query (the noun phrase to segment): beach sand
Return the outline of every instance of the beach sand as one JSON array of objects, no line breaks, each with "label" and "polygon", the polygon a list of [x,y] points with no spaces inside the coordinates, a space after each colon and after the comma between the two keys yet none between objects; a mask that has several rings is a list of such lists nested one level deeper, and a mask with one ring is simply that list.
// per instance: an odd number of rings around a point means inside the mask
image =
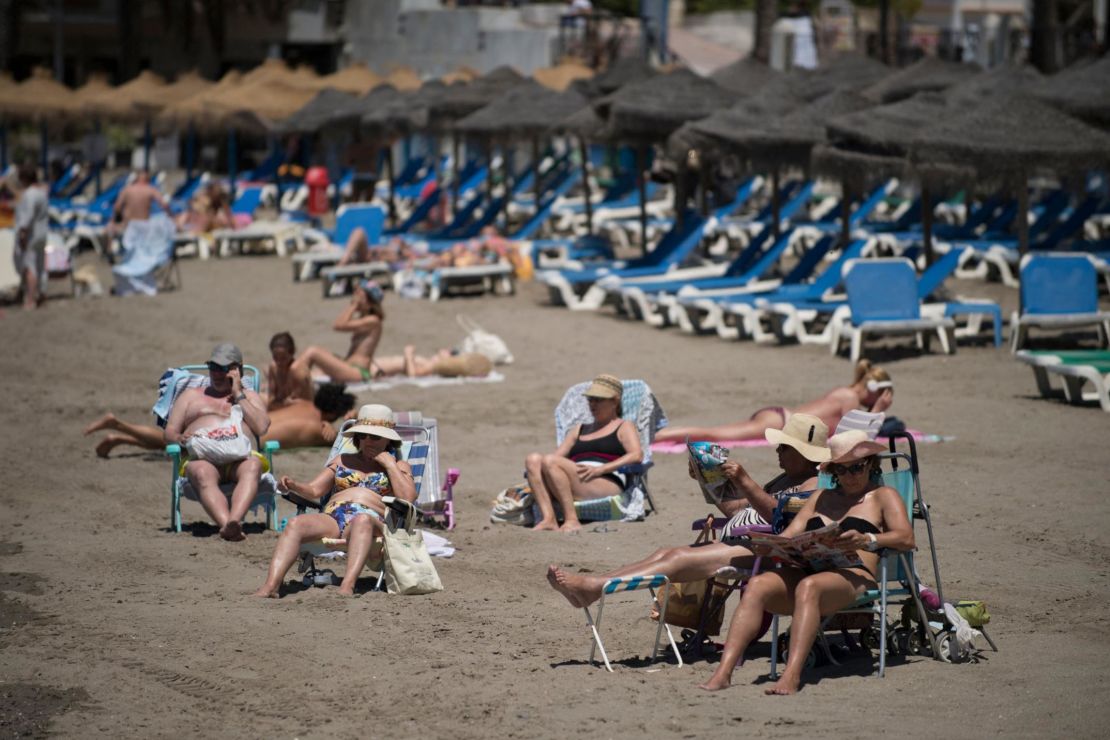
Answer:
[{"label": "beach sand", "polygon": [[[425,352],[462,340],[454,315],[463,312],[505,339],[517,358],[502,383],[391,391],[359,398],[436,416],[441,426],[441,465],[460,468],[455,558],[436,560],[446,591],[421,598],[369,593],[348,600],[329,589],[288,589],[281,600],[254,599],[277,536],[250,526],[245,543],[224,543],[203,523],[179,535],[168,532],[170,463],[159,454],[117,450],[109,460],[98,459],[81,428],[107,410],[147,424],[158,377],[167,366],[205,360],[215,342],[239,342],[248,362],[265,367],[269,335],[288,329],[302,348],[315,343],[342,352],[346,341],[329,329],[344,301],[320,299],[318,283],[290,284],[288,264],[274,257],[183,263],[184,289],[154,298],[60,300],[31,315],[9,307],[0,323],[2,405],[0,495],[0,735],[77,737],[324,737],[387,736],[422,738],[706,737],[721,733],[781,737],[908,736],[1103,737],[1110,715],[1107,696],[1110,661],[1110,518],[1106,501],[1110,414],[1039,399],[1029,370],[1003,349],[963,345],[954,357],[895,348],[875,355],[898,384],[893,413],[915,428],[956,439],[919,447],[925,496],[932,506],[946,597],[985,599],[994,618],[989,631],[1001,649],[969,664],[949,665],[919,657],[893,661],[884,680],[874,679],[866,657],[808,673],[802,694],[791,699],[763,697],[769,644],[756,645],[728,691],[710,695],[695,688],[712,673],[712,663],[646,666],[654,631],[643,592],[610,601],[603,630],[616,673],[586,664],[590,641],[583,618],[543,578],[549,563],[596,573],[691,538],[690,521],[708,512],[679,455],[659,455],[649,483],[662,512],[640,523],[614,523],[571,536],[490,524],[488,506],[499,490],[520,480],[526,453],[554,447],[552,410],[567,386],[602,372],[648,380],[673,424],[730,422],[768,404],[794,405],[851,380],[851,364],[819,347],[763,347],[653,329],[642,324],[550,307],[540,287],[526,284],[515,297],[414,301],[388,296],[383,353],[397,353],[409,341]],[[281,452],[277,470],[304,479],[321,469],[323,450]],[[770,479],[776,464],[770,447],[737,451],[759,479]],[[1001,296],[1010,311],[1015,293],[969,282],[956,286],[964,294]],[[186,522],[203,520],[198,505],[185,504]]]}]

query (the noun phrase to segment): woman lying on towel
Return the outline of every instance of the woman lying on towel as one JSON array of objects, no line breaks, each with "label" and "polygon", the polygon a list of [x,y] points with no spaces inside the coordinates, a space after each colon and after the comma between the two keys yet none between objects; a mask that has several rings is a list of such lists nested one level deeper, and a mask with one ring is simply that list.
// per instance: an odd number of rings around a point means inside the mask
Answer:
[{"label": "woman lying on towel", "polygon": [[906,509],[898,492],[882,484],[878,454],[886,449],[880,443],[869,441],[865,432],[852,429],[829,438],[830,461],[822,467],[833,476],[832,488],[820,490],[811,496],[790,525],[781,534],[792,537],[836,523],[841,527],[836,546],[844,551],[858,555],[860,566],[819,570],[789,565],[759,574],[750,581],[732,619],[721,660],[711,678],[701,688],[715,691],[730,686],[732,671],[742,659],[745,649],[760,634],[764,611],[792,616],[787,664],[778,681],[764,692],[768,694],[794,694],[800,686],[802,669],[814,643],[822,618],[852,605],[865,591],[876,588],[880,548],[907,551],[914,547],[914,535]]},{"label": "woman lying on towel", "polygon": [[[346,393],[342,384],[325,384],[316,391],[312,401],[293,400],[269,412],[270,425],[261,442],[277,440],[283,449],[298,447],[330,446],[338,435],[332,423],[345,417],[352,409],[356,400],[353,395]],[[162,429],[154,426],[132,424],[122,421],[114,413],[107,413],[84,429],[85,436],[97,431],[110,432],[97,443],[96,450],[98,456],[107,458],[112,450],[123,444],[151,450],[163,450],[165,446]]]},{"label": "woman lying on towel", "polygon": [[434,356],[424,356],[416,354],[415,345],[405,345],[403,355],[383,356],[376,359],[375,364],[381,371],[377,377],[403,376],[412,377],[440,376],[445,377],[484,377],[490,374],[493,368],[492,360],[479,353],[460,353],[442,347]]},{"label": "woman lying on towel", "polygon": [[682,442],[686,440],[725,441],[760,439],[768,428],[782,430],[793,413],[806,413],[819,417],[829,429],[835,429],[841,418],[850,410],[859,409],[871,412],[883,412],[893,404],[893,383],[889,374],[882,368],[873,366],[868,360],[862,359],[857,364],[852,385],[835,388],[819,398],[791,409],[780,406],[767,406],[756,411],[748,420],[737,423],[711,427],[666,427],[655,436],[655,441]]},{"label": "woman lying on towel", "polygon": [[366,281],[354,293],[351,301],[333,324],[333,330],[352,334],[346,358],[341,358],[325,348],[313,345],[292,363],[291,372],[298,377],[311,377],[313,368],[319,367],[332,381],[348,383],[368,382],[384,373],[374,360],[374,355],[381,337],[384,320],[384,311],[382,305],[383,294],[381,288],[371,281]]},{"label": "woman lying on towel", "polygon": [[[603,374],[595,378],[585,393],[593,422],[572,427],[559,447],[552,454],[532,453],[526,457],[526,473],[533,495],[542,515],[533,529],[570,532],[582,529],[573,502],[617,495],[625,488],[624,476],[618,472],[622,466],[642,462],[642,451],[639,437],[634,423],[625,421],[620,417],[623,388],[621,381],[612,375]],[[565,522],[560,528],[552,500],[559,502]]]},{"label": "woman lying on towel", "polygon": [[574,607],[586,607],[600,598],[605,582],[611,578],[663,574],[673,582],[691,582],[708,579],[722,567],[731,566],[740,570],[751,570],[755,557],[746,546],[746,538],[729,538],[728,533],[735,527],[772,524],[778,531],[786,526],[817,486],[818,464],[829,459],[829,451],[826,445],[827,427],[816,417],[805,414],[794,414],[783,431],[771,429],[766,431],[766,439],[775,445],[782,474],[760,488],[740,463],[730,460],[722,467],[733,484],[719,501],[707,499],[729,518],[720,541],[660,549],[643,559],[599,575],[568,573],[553,565],[548,569],[547,579]]},{"label": "woman lying on towel", "polygon": [[417,497],[410,465],[399,458],[401,439],[395,430],[392,409],[382,405],[365,405],[360,409],[356,423],[343,432],[357,447],[357,453],[342,455],[330,461],[320,474],[307,484],[282,475],[280,482],[282,488],[302,498],[322,503],[323,513],[304,514],[294,517],[280,535],[270,565],[266,581],[254,595],[276,598],[285,575],[297,558],[302,543],[327,538],[344,538],[347,542],[347,568],[339,589],[342,594],[353,595],[356,582],[369,556],[374,539],[381,534],[385,512],[384,496],[393,496],[413,503]]}]

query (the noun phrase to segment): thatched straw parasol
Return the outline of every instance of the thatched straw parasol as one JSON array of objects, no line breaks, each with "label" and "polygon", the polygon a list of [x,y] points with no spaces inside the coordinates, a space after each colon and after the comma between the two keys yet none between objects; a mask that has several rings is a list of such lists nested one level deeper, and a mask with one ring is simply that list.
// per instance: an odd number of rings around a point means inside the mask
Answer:
[{"label": "thatched straw parasol", "polygon": [[332,89],[354,95],[363,95],[382,83],[383,79],[361,63],[353,63],[343,69],[319,79],[318,85],[324,89]]},{"label": "thatched straw parasol", "polygon": [[1019,204],[1017,223],[1020,250],[1023,254],[1028,248],[1028,222],[1024,216],[1028,211],[1028,177],[1041,172],[1062,176],[1110,166],[1110,136],[1046,105],[1024,96],[995,95],[978,106],[951,112],[917,134],[910,148],[911,160],[926,180],[943,181],[957,179],[1010,187],[1016,190]]},{"label": "thatched straw parasol", "polygon": [[315,133],[336,118],[336,114],[352,108],[357,98],[353,95],[329,87],[320,91],[307,103],[274,128],[282,133]]},{"label": "thatched straw parasol", "polygon": [[125,83],[107,91],[102,95],[89,99],[83,106],[84,113],[114,120],[127,121],[142,120],[148,114],[139,108],[140,103],[147,110],[157,110],[165,105],[164,92],[168,86],[164,78],[145,69],[136,77]]},{"label": "thatched straw parasol", "polygon": [[446,126],[476,111],[492,102],[511,89],[529,80],[507,66],[501,66],[466,85],[451,85],[443,95],[431,101],[428,106],[432,126]]},{"label": "thatched straw parasol", "polygon": [[594,98],[609,95],[624,86],[633,83],[655,76],[659,73],[645,61],[638,57],[621,57],[614,61],[606,70],[590,79],[583,91],[588,97]]},{"label": "thatched straw parasol", "polygon": [[1110,130],[1110,55],[1096,62],[1075,68],[1070,68],[1044,80],[1033,92],[1036,97],[1046,103],[1058,107],[1090,124],[1105,130]]},{"label": "thatched straw parasol", "polygon": [[392,70],[386,77],[384,81],[400,91],[414,91],[419,89],[423,83],[418,73],[410,67],[401,66]]},{"label": "thatched straw parasol", "polygon": [[791,87],[794,94],[808,101],[813,101],[839,89],[861,91],[880,82],[892,73],[891,68],[873,59],[855,54],[841,54],[816,70],[810,71],[800,69],[790,71]]},{"label": "thatched straw parasol", "polygon": [[683,160],[691,149],[707,152],[721,149],[722,141],[733,132],[760,125],[765,121],[782,116],[804,105],[804,101],[793,94],[791,81],[784,75],[764,85],[755,95],[744,98],[726,109],[718,111],[704,118],[686,123],[668,138],[668,151],[674,159]]},{"label": "thatched straw parasol", "polygon": [[978,74],[983,70],[976,64],[950,62],[933,57],[925,57],[912,65],[885,77],[866,89],[864,94],[881,103],[890,103],[908,98],[919,92],[942,91]]},{"label": "thatched straw parasol", "polygon": [[710,79],[723,88],[744,95],[750,95],[756,92],[765,85],[781,75],[779,71],[751,57],[746,57],[715,71],[710,75]]},{"label": "thatched straw parasol", "polygon": [[1045,79],[1035,68],[1028,65],[1018,65],[1004,64],[960,82],[944,91],[945,100],[952,106],[978,105],[986,98],[994,95],[1019,93],[1035,88]]},{"label": "thatched straw parasol", "polygon": [[112,90],[112,87],[106,73],[97,72],[90,75],[84,85],[74,91],[72,99],[75,108],[79,109],[83,109],[87,104]]},{"label": "thatched straw parasol", "polygon": [[560,92],[568,89],[572,83],[578,80],[588,80],[594,76],[594,71],[588,67],[575,62],[564,62],[554,67],[536,69],[533,73],[533,78],[540,84],[547,88]]},{"label": "thatched straw parasol", "polygon": [[557,92],[533,81],[526,81],[510,90],[484,107],[457,122],[454,129],[467,133],[528,138],[544,133],[551,128],[551,122],[564,119],[587,105],[587,99],[576,91]]},{"label": "thatched straw parasol", "polygon": [[627,85],[614,93],[593,103],[596,112],[606,119],[611,130],[619,137],[638,139],[664,139],[685,122],[706,117],[737,102],[738,95],[688,70],[680,70]]},{"label": "thatched straw parasol", "polygon": [[64,117],[74,111],[73,94],[69,88],[54,80],[51,71],[45,68],[38,67],[33,70],[31,77],[16,85],[9,87],[0,97],[0,114],[10,118],[35,120],[44,122],[51,118]]},{"label": "thatched straw parasol", "polygon": [[[361,117],[361,124],[365,129],[389,135],[406,135],[429,128],[428,106],[445,94],[450,87],[439,80],[431,80],[415,91],[405,92],[395,88],[398,93],[366,110]],[[451,87],[466,83],[455,83]]]},{"label": "thatched straw parasol", "polygon": [[441,77],[440,80],[444,83],[449,85],[455,82],[461,82],[468,83],[481,76],[479,71],[465,65],[462,65]]},{"label": "thatched straw parasol", "polygon": [[222,115],[211,107],[211,102],[241,87],[244,75],[237,70],[230,70],[216,83],[188,97],[166,105],[157,116],[158,120],[169,122],[178,125],[188,124],[207,129],[214,129],[222,126]]}]

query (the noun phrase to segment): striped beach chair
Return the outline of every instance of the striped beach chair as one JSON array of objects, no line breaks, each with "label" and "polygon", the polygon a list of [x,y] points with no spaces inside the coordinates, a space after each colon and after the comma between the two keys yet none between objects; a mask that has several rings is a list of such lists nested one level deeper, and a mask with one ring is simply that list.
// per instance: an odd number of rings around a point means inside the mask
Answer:
[{"label": "striped beach chair", "polygon": [[[587,623],[592,635],[592,642],[589,659],[590,664],[595,664],[595,655],[599,650],[607,671],[614,672],[600,635],[600,629],[606,597],[618,594],[647,589],[653,604],[658,611],[659,616],[651,658],[651,663],[655,662],[658,656],[662,635],[665,629],[671,648],[679,666],[684,664],[670,627],[666,622],[666,613],[669,591],[669,579],[663,574],[611,578],[604,584],[601,597],[596,606],[596,614],[592,614],[589,607],[583,607]],[[662,590],[662,600],[656,593]]]}]

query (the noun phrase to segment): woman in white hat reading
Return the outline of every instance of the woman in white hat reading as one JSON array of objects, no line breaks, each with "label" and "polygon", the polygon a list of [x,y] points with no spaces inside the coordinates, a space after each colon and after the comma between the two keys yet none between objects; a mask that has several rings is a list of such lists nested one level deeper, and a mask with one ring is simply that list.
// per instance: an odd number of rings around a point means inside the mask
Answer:
[{"label": "woman in white hat reading", "polygon": [[[788,565],[762,573],[751,580],[733,616],[721,660],[712,676],[701,688],[714,691],[730,686],[731,675],[749,645],[761,632],[764,611],[792,616],[787,664],[778,681],[764,692],[768,694],[793,694],[799,689],[803,666],[816,638],[821,619],[853,604],[865,591],[876,588],[880,549],[907,551],[914,548],[914,534],[907,511],[898,492],[882,483],[878,454],[885,450],[882,444],[869,440],[864,431],[852,430],[829,437],[830,460],[821,467],[833,476],[833,485],[812,495],[782,535],[788,537],[837,525],[828,536],[835,547],[860,564],[851,566],[822,568],[811,560],[803,565]],[[752,549],[760,552],[760,545],[752,544]]]},{"label": "woman in white hat reading", "polygon": [[659,549],[646,558],[599,575],[569,573],[554,565],[549,566],[547,577],[551,585],[566,597],[572,606],[585,607],[600,598],[604,584],[609,578],[659,574],[665,575],[673,582],[692,582],[708,578],[725,565],[747,570],[753,567],[755,557],[742,538],[732,539],[728,535],[734,526],[771,525],[777,530],[786,526],[817,486],[818,464],[828,460],[827,428],[819,418],[805,414],[795,414],[783,430],[767,430],[766,439],[775,445],[782,473],[764,486],[759,486],[740,463],[732,460],[724,462],[724,471],[733,484],[719,501],[710,501],[730,518],[721,541]]},{"label": "woman in white hat reading", "polygon": [[360,407],[356,423],[342,433],[355,444],[357,452],[341,455],[331,460],[317,477],[306,483],[282,475],[280,482],[282,488],[302,498],[323,504],[323,513],[303,514],[292,519],[280,536],[271,561],[266,582],[254,594],[258,596],[277,597],[285,575],[296,559],[302,543],[326,538],[343,538],[347,540],[347,568],[340,587],[340,594],[353,595],[356,582],[369,556],[374,539],[380,534],[385,512],[382,496],[392,496],[413,502],[416,495],[411,469],[405,461],[399,459],[401,439],[396,431],[392,410],[385,405],[371,404]]}]

